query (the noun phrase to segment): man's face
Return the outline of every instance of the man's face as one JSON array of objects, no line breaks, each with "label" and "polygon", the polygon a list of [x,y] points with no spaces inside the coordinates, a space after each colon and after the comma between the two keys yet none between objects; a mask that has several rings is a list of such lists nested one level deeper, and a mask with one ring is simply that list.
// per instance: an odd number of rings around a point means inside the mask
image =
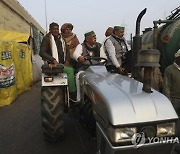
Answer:
[{"label": "man's face", "polygon": [[59,26],[53,26],[50,30],[51,34],[56,37],[59,35]]},{"label": "man's face", "polygon": [[66,28],[64,31],[64,32],[66,35],[70,35],[72,32],[73,31],[69,28]]},{"label": "man's face", "polygon": [[88,43],[92,45],[94,45],[96,42],[96,35],[94,34],[91,35],[86,37],[87,44]]},{"label": "man's face", "polygon": [[124,35],[124,30],[116,30],[115,32],[115,36],[116,35],[120,38],[122,38]]}]

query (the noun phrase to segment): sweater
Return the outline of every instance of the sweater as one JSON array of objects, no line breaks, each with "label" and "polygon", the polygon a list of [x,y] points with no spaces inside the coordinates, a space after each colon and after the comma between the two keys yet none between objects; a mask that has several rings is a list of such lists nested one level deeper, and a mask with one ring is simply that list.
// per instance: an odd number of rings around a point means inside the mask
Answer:
[{"label": "sweater", "polygon": [[164,94],[169,98],[173,97],[178,98],[180,99],[180,70],[173,64],[169,66],[168,66],[165,71],[164,76],[164,83],[163,81],[164,85],[163,83]]}]

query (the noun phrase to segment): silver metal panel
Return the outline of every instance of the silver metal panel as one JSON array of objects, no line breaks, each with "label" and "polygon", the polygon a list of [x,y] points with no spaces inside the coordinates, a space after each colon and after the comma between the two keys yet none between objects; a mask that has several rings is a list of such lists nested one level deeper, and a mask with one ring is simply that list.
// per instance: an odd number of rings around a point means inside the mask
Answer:
[{"label": "silver metal panel", "polygon": [[142,83],[128,77],[117,74],[113,74],[106,71],[104,66],[90,66],[85,73],[83,77],[85,82],[85,88],[88,93],[93,101],[93,107],[103,118],[105,120],[113,125],[117,125],[135,123],[149,122],[154,121],[158,121],[178,118],[176,113],[170,101],[162,94],[153,89],[153,93],[147,93],[142,90],[143,85]]},{"label": "silver metal panel", "polygon": [[46,82],[44,81],[44,77],[49,77],[43,73],[42,74],[42,86],[61,86],[68,85],[67,76],[67,74],[65,73],[59,73],[59,74],[55,76],[51,76],[53,77],[53,81],[51,82]]}]

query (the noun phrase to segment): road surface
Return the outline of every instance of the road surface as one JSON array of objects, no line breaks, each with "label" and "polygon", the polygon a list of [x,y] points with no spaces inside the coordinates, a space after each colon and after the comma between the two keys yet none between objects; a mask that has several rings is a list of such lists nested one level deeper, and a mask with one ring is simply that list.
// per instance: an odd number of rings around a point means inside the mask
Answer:
[{"label": "road surface", "polygon": [[28,91],[18,96],[18,97],[11,105],[0,108],[0,153],[3,154],[96,154],[96,144],[94,139],[92,139],[85,129],[82,128],[78,120],[78,111],[76,106],[69,110],[68,114],[65,115],[65,140],[61,142],[54,144],[46,143],[43,138],[41,123],[41,111],[40,106],[41,108],[40,93],[40,82],[34,84],[32,88]]}]

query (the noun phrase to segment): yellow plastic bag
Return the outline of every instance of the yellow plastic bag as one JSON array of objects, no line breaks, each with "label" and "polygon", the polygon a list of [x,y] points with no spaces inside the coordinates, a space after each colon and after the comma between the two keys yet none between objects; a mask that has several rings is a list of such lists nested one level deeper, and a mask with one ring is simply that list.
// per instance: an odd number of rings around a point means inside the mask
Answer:
[{"label": "yellow plastic bag", "polygon": [[17,80],[17,88],[18,94],[22,93],[23,92],[30,89],[31,84],[32,86],[33,80],[32,69],[31,54],[31,50],[29,46],[25,44],[18,43],[14,43],[14,53],[15,53],[13,57],[15,64]]},{"label": "yellow plastic bag", "polygon": [[15,70],[13,58],[13,43],[11,42],[0,41],[0,107],[5,105],[9,105],[10,104],[16,99],[17,95],[16,83]]}]

